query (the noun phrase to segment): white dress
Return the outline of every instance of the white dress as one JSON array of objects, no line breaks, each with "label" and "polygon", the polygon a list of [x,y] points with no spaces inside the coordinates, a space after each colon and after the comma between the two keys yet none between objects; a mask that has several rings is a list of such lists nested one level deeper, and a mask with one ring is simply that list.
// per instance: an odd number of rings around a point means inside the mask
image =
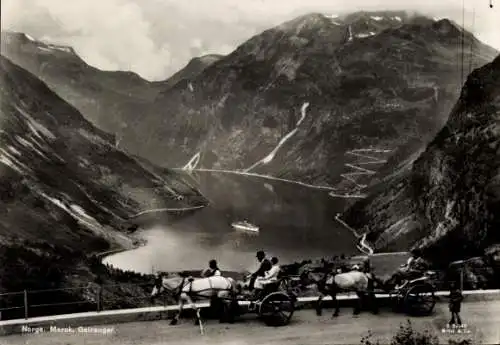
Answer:
[{"label": "white dress", "polygon": [[278,280],[278,276],[280,271],[280,266],[278,265],[273,265],[270,270],[266,272],[264,277],[257,277],[255,281],[254,287],[257,289],[263,289],[265,285],[270,283],[275,282]]}]

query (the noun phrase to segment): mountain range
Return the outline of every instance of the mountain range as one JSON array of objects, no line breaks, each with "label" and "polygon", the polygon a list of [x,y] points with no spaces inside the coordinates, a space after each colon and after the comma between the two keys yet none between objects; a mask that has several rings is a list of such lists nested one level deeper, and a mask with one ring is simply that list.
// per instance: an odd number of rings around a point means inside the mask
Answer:
[{"label": "mountain range", "polygon": [[[99,71],[85,64],[71,48],[51,45],[31,40],[23,34],[2,33],[11,38],[2,40],[2,53],[36,75],[97,126],[115,135],[118,144],[128,151],[165,167],[189,167],[238,170],[265,174],[312,183],[334,185],[345,191],[355,190],[370,182],[374,172],[400,147],[410,146],[405,151],[413,152],[423,147],[444,124],[463,81],[462,67],[480,66],[494,59],[496,51],[477,40],[473,35],[447,19],[438,20],[402,12],[358,12],[350,15],[338,16],[315,13],[299,17],[254,36],[226,56],[207,56],[194,59],[183,69],[166,81],[148,82],[131,73]],[[358,149],[371,149],[379,152],[367,162],[359,161],[359,156],[345,154]],[[462,42],[465,48],[473,47],[465,53],[459,49]],[[367,164],[368,172],[358,169],[363,164]],[[340,176],[347,173],[347,180]]]},{"label": "mountain range", "polygon": [[[447,19],[438,20],[397,12],[357,13],[340,17],[314,13],[297,18],[252,37],[227,56],[208,56],[192,59],[185,68],[164,82],[149,82],[130,72],[101,71],[86,64],[72,48],[36,41],[22,33],[2,32],[2,55],[0,59],[1,114],[0,217],[0,289],[11,291],[73,286],[95,280],[102,266],[86,262],[89,255],[115,249],[131,248],[138,243],[129,233],[130,218],[143,210],[159,208],[198,209],[208,202],[182,173],[165,167],[232,169],[336,186],[346,192],[360,191],[365,183],[367,198],[351,206],[342,217],[350,226],[366,231],[368,240],[377,250],[421,248],[427,257],[443,265],[466,256],[480,256],[482,261],[498,262],[499,190],[499,96],[500,59],[498,53]],[[464,74],[476,67],[462,87]],[[472,49],[465,55],[461,45]]]},{"label": "mountain range", "polygon": [[482,269],[482,275],[497,277],[489,280],[499,282],[500,270],[500,158],[500,54],[494,61],[473,71],[468,77],[463,89],[445,125],[425,149],[406,162],[379,184],[372,186],[368,199],[357,202],[342,216],[348,224],[365,232],[369,241],[377,251],[383,251],[403,248],[420,249],[426,257],[439,264],[446,265],[455,260],[472,257],[473,267]]},{"label": "mountain range", "polygon": [[135,225],[130,219],[141,211],[157,208],[196,209],[205,206],[207,202],[200,192],[178,173],[164,169],[156,169],[145,165],[128,154],[115,148],[113,137],[92,125],[75,108],[64,101],[33,75],[0,55],[0,100],[1,104],[0,121],[0,224],[0,291],[11,291],[72,286],[82,281],[87,282],[95,277],[85,262],[90,255],[110,250],[129,249],[137,245],[138,241],[129,235]]}]

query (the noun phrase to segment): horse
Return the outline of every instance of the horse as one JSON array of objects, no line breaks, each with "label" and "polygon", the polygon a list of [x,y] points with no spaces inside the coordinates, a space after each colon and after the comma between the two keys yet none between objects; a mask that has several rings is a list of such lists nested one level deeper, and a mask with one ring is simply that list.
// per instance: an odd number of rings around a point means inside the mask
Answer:
[{"label": "horse", "polygon": [[320,295],[317,301],[316,308],[316,312],[319,317],[322,313],[322,301],[325,296],[330,295],[334,303],[335,310],[333,316],[336,317],[339,315],[339,304],[336,297],[339,292],[355,292],[358,298],[358,302],[354,308],[353,314],[356,315],[360,313],[365,295],[368,294],[371,304],[373,314],[378,314],[378,307],[374,292],[373,293],[374,282],[381,283],[373,275],[354,270],[347,272],[343,272],[339,270],[323,272],[303,272],[301,275],[301,285],[308,285],[315,284],[318,288]]},{"label": "horse", "polygon": [[178,303],[179,311],[175,314],[170,323],[172,325],[177,324],[184,306],[187,302],[196,312],[196,316],[195,323],[199,325],[203,335],[203,326],[201,320],[199,308],[196,308],[193,300],[200,298],[216,298],[224,302],[230,301],[229,308],[226,309],[229,315],[225,315],[225,313],[221,313],[220,318],[220,322],[225,322],[224,316],[228,316],[230,324],[234,321],[234,316],[233,312],[237,301],[236,299],[239,292],[239,286],[233,278],[219,276],[215,276],[204,278],[195,278],[174,274],[172,275],[157,276],[151,295],[152,300],[160,294],[164,292],[170,295]]}]

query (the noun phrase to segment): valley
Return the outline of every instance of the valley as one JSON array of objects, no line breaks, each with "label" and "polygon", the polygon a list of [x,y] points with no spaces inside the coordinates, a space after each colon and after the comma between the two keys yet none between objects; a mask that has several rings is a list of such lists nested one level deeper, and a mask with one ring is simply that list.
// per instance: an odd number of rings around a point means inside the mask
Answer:
[{"label": "valley", "polygon": [[[264,249],[286,263],[331,256],[421,250],[429,261],[441,269],[458,259],[472,259],[466,281],[498,282],[499,273],[499,128],[499,53],[450,20],[383,10],[334,16],[316,13],[302,15],[250,37],[229,54],[194,57],[184,68],[165,81],[150,82],[132,72],[100,70],[87,64],[71,47],[39,41],[21,32],[2,31],[0,67],[1,107],[0,126],[0,292],[52,289],[33,300],[38,304],[61,299],[70,304],[84,298],[82,311],[98,309],[95,296],[103,285],[114,286],[106,292],[107,308],[146,306],[152,281],[151,266],[164,271],[199,270],[214,256],[230,271],[244,271],[253,262],[255,250]],[[246,219],[263,229],[256,237],[236,234],[229,224]],[[460,61],[459,45],[475,48]],[[3,313],[6,318],[21,317],[21,309]],[[43,309],[38,314],[74,311],[71,307],[63,310]],[[23,296],[5,298],[6,304],[18,303]],[[470,66],[470,74],[464,81],[463,66]]]}]

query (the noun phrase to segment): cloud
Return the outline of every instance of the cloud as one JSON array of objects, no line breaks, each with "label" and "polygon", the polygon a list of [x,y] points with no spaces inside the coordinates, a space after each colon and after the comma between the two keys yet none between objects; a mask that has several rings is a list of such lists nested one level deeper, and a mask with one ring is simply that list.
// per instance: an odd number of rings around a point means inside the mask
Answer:
[{"label": "cloud", "polygon": [[[71,46],[90,64],[102,69],[131,70],[150,80],[164,79],[181,68],[194,56],[207,53],[228,53],[250,37],[265,29],[307,12],[324,12],[333,14],[350,11],[383,9],[394,10],[404,9],[418,11],[441,17],[449,17],[460,23],[462,16],[461,2],[454,0],[424,0],[414,1],[392,0],[360,0],[348,2],[337,0],[248,0],[85,0],[2,0],[1,28],[25,32],[36,38],[44,37]],[[486,0],[479,2],[471,0],[466,0],[466,25],[488,44],[500,49],[500,38],[497,20],[500,16],[500,5],[490,9]],[[473,7],[476,13],[474,27],[471,20]]]},{"label": "cloud", "polygon": [[[41,34],[48,39],[52,38],[60,43],[70,44],[89,64],[105,69],[112,69],[133,70],[147,78],[154,78],[165,73],[171,59],[171,55],[168,45],[157,44],[151,37],[151,23],[145,19],[139,4],[124,0],[107,0],[103,1],[93,0],[78,1],[54,0],[34,0],[26,1],[13,0],[7,2],[8,13],[14,13],[14,17],[6,16],[7,25],[15,26],[20,20],[29,29],[36,31],[32,33],[40,38]],[[51,23],[52,30],[48,32],[38,29],[38,23]],[[31,16],[22,15],[22,11],[27,7],[31,8]]]}]

